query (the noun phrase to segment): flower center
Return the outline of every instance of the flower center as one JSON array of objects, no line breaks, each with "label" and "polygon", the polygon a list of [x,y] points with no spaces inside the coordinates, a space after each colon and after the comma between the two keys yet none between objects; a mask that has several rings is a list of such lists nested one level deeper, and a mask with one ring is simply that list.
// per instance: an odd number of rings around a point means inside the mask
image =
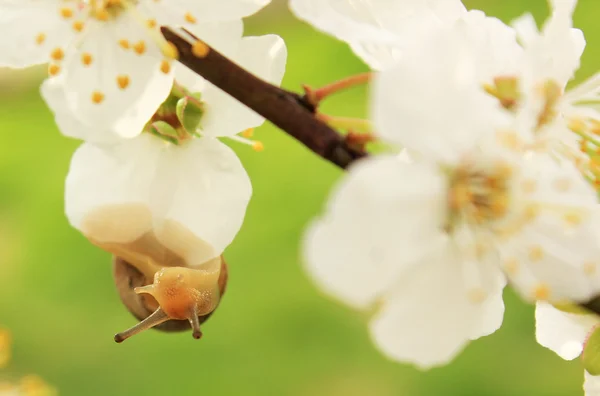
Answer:
[{"label": "flower center", "polygon": [[482,226],[497,222],[506,216],[510,202],[509,180],[512,172],[509,166],[505,164],[496,164],[483,168],[478,168],[469,164],[460,167],[452,173],[447,199],[449,211],[446,229],[449,233],[460,223],[476,226]]},{"label": "flower center", "polygon": [[90,10],[90,16],[98,20],[102,21],[106,21],[114,19],[119,16],[122,12],[126,10],[128,0],[89,0]]}]

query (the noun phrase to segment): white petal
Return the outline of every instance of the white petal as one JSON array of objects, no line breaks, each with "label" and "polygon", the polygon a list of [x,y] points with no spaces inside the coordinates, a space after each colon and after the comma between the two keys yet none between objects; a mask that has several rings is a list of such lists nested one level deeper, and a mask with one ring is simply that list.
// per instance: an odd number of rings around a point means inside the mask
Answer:
[{"label": "white petal", "polygon": [[[79,13],[76,8],[67,6],[60,0],[37,1],[31,0],[9,1],[3,0],[0,4],[0,26],[4,32],[10,32],[10,34],[5,34],[0,37],[0,66],[23,67],[49,62],[52,49],[63,48],[75,38],[77,33],[72,27],[73,21],[77,20]],[[70,18],[65,18],[60,15],[60,8],[69,8],[73,14]]]},{"label": "white petal", "polygon": [[[453,254],[451,242],[447,241],[430,241],[430,254],[414,268],[410,275],[403,277],[390,295],[384,297],[383,307],[373,320],[371,328],[374,339],[380,350],[394,360],[413,363],[424,369],[448,363],[472,340],[495,331],[501,325],[504,308],[502,301],[502,292],[503,282],[499,281],[488,293],[486,301],[477,303],[468,298],[468,287],[464,282],[462,265],[458,257]],[[488,275],[495,277],[495,272]]]},{"label": "white petal", "polygon": [[310,23],[317,28],[334,36],[350,44],[353,50],[368,64],[375,69],[383,69],[389,67],[400,57],[401,49],[408,41],[413,40],[422,32],[426,32],[444,22],[453,21],[465,12],[465,8],[460,1],[450,0],[418,1],[362,0],[358,1],[350,0],[290,0],[290,7],[297,17]]},{"label": "white petal", "polygon": [[[535,190],[521,197],[524,203],[523,210],[533,204],[537,211],[537,216],[530,220],[507,240],[500,253],[505,261],[514,260],[519,266],[508,272],[513,284],[525,299],[544,298],[559,302],[563,300],[586,301],[600,292],[600,279],[598,275],[597,260],[600,255],[600,214],[595,191],[581,176],[573,164],[565,162],[561,163],[547,155],[536,155],[528,158],[522,165],[523,183],[533,182]],[[523,218],[528,218],[524,212]]]},{"label": "white petal", "polygon": [[144,0],[143,9],[149,11],[151,15],[160,20],[165,24],[178,25],[194,25],[195,22],[190,23],[190,17],[200,22],[213,22],[237,20],[255,13],[265,6],[269,4],[271,0],[221,0],[217,1],[211,0],[172,0],[159,2],[154,0]]},{"label": "white petal", "polygon": [[71,224],[89,237],[100,242],[119,242],[124,243],[133,241],[151,229],[151,214],[148,201],[151,195],[151,189],[162,145],[161,141],[155,137],[145,134],[139,137],[110,148],[103,149],[88,143],[83,144],[74,154],[66,181],[65,210]]},{"label": "white petal", "polygon": [[444,182],[435,169],[425,166],[406,165],[396,157],[379,157],[363,161],[352,167],[344,180],[334,193],[323,218],[316,222],[306,236],[304,244],[304,253],[308,271],[324,291],[351,305],[361,308],[367,307],[391,285],[396,281],[397,277],[413,264],[413,260],[426,253],[428,249],[428,239],[438,234],[442,220]]},{"label": "white petal", "polygon": [[161,160],[152,190],[152,204],[155,215],[155,225],[158,238],[169,247],[176,251],[187,247],[178,245],[180,241],[172,236],[169,231],[175,222],[215,249],[213,253],[202,250],[186,250],[188,262],[201,264],[221,253],[232,241],[242,225],[248,203],[252,193],[252,189],[249,178],[235,153],[228,147],[215,139],[203,138],[193,140],[182,146],[173,148]]},{"label": "white petal", "polygon": [[[209,84],[203,93],[202,98],[205,103],[205,112],[201,121],[202,134],[206,136],[231,136],[241,132],[246,129],[260,126],[265,119],[246,107],[219,89]],[[257,37],[245,37],[242,41],[236,54],[232,56],[233,60],[255,75],[271,83],[278,85],[283,78],[287,56],[287,52],[284,42],[279,36],[272,35]]]},{"label": "white petal", "polygon": [[568,313],[558,310],[551,305],[543,302],[536,303],[536,339],[539,344],[555,352],[562,358],[566,360],[572,360],[578,357],[583,350],[583,346],[588,333],[600,320],[592,315],[581,315]]},{"label": "white petal", "polygon": [[61,133],[66,136],[82,140],[99,144],[111,144],[118,143],[123,139],[111,130],[102,127],[102,124],[86,124],[75,115],[68,106],[66,99],[64,83],[63,79],[59,77],[55,78],[47,79],[42,83],[41,90],[42,97],[54,114],[56,123]]},{"label": "white petal", "polygon": [[477,145],[480,139],[490,134],[506,122],[506,116],[497,105],[497,101],[483,91],[482,86],[483,82],[476,78],[480,65],[478,48],[472,46],[466,31],[461,28],[449,28],[438,32],[425,41],[407,51],[404,58],[393,67],[377,74],[372,85],[371,116],[374,121],[375,129],[383,139],[402,146],[426,157],[447,162],[454,162],[466,151]]},{"label": "white petal", "polygon": [[[161,72],[163,57],[159,49],[143,26],[128,13],[122,15],[110,24],[97,22],[91,26],[80,44],[69,49],[64,64],[67,101],[72,111],[86,124],[102,124],[122,137],[133,137],[140,133],[145,125],[170,92],[173,79],[170,67]],[[119,45],[119,40],[127,40],[130,48],[124,48]]]},{"label": "white petal", "polygon": [[600,396],[600,376],[593,376],[586,371],[584,377],[584,386],[585,396]]}]

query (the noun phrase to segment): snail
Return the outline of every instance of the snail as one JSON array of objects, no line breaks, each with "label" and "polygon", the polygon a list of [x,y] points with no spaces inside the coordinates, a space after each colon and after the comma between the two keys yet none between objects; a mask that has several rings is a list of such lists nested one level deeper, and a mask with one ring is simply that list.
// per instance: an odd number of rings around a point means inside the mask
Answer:
[{"label": "snail", "polygon": [[200,325],[209,318],[218,305],[225,290],[228,277],[228,269],[222,255],[217,255],[212,247],[177,221],[170,220],[148,223],[148,210],[135,205],[105,207],[87,214],[81,226],[83,233],[91,243],[113,255],[113,277],[121,300],[125,306],[140,322],[129,329],[115,335],[114,340],[119,343],[141,332],[153,328],[166,332],[183,331],[191,328],[193,337],[199,339],[202,335]]},{"label": "snail", "polygon": [[118,293],[122,302],[132,315],[141,322],[125,331],[115,335],[114,340],[119,343],[132,336],[150,328],[168,332],[187,331],[191,326],[193,338],[199,339],[202,335],[200,327],[212,314],[218,305],[225,291],[228,278],[228,267],[222,256],[211,261],[212,271],[193,269],[182,267],[160,267],[154,275],[153,283],[134,265],[115,255],[113,261],[113,276]]}]

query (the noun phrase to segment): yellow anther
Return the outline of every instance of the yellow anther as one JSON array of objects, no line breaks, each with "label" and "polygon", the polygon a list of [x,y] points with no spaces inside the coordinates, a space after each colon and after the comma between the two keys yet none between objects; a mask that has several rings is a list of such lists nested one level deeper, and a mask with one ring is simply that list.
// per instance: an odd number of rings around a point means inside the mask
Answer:
[{"label": "yellow anther", "polygon": [[533,295],[536,300],[540,300],[544,301],[549,299],[550,297],[551,291],[548,285],[541,283],[536,286],[535,286],[533,291]]},{"label": "yellow anther", "polygon": [[164,74],[168,74],[171,70],[171,66],[169,62],[165,60],[164,60],[161,62],[160,69]]},{"label": "yellow anther", "polygon": [[262,152],[264,149],[264,144],[262,142],[258,141],[257,141],[253,143],[252,147],[254,151],[258,152]]},{"label": "yellow anther", "polygon": [[166,57],[170,59],[175,59],[175,60],[179,58],[179,52],[177,48],[174,44],[170,42],[167,42],[163,45],[161,45],[161,51],[165,57]]},{"label": "yellow anther", "polygon": [[85,26],[84,22],[82,21],[74,21],[72,25],[73,30],[74,30],[77,32],[82,32]]},{"label": "yellow anther", "polygon": [[50,55],[53,60],[58,61],[62,60],[64,57],[64,53],[62,49],[57,47],[53,50],[52,51]]},{"label": "yellow anther", "polygon": [[504,264],[504,270],[510,275],[515,276],[517,273],[519,269],[519,262],[514,258],[509,258]]},{"label": "yellow anther", "polygon": [[45,33],[39,33],[36,37],[36,39],[35,40],[38,45],[40,45],[44,43],[47,37]]},{"label": "yellow anther", "polygon": [[191,13],[187,12],[184,16],[185,21],[189,23],[194,24],[198,21],[197,20]]},{"label": "yellow anther", "polygon": [[67,19],[72,17],[73,15],[74,14],[72,9],[68,7],[63,7],[60,9],[60,13],[63,18]]},{"label": "yellow anther", "polygon": [[583,221],[583,217],[581,213],[573,212],[569,212],[564,215],[564,220],[566,221],[568,225],[572,226],[576,226],[580,225]]},{"label": "yellow anther", "polygon": [[126,39],[120,39],[118,42],[119,46],[124,49],[129,49],[131,47],[130,42]]},{"label": "yellow anther", "polygon": [[251,128],[247,129],[242,132],[241,133],[242,136],[246,138],[249,138],[253,137],[254,133],[254,128]]},{"label": "yellow anther", "polygon": [[595,275],[597,272],[597,267],[596,263],[592,262],[586,262],[583,267],[583,270],[586,275],[591,276]]},{"label": "yellow anther", "polygon": [[192,51],[193,55],[199,58],[204,58],[209,54],[210,50],[210,48],[202,41],[201,40],[197,40],[192,46]]},{"label": "yellow anther", "polygon": [[48,74],[51,76],[55,76],[59,73],[61,69],[59,68],[61,67],[56,64],[50,63],[48,66]]},{"label": "yellow anther", "polygon": [[148,19],[146,22],[147,26],[151,29],[155,28],[157,25],[157,21],[154,19]]},{"label": "yellow anther", "polygon": [[136,53],[140,55],[143,55],[146,51],[146,45],[144,41],[142,40],[139,41],[133,45],[133,48]]},{"label": "yellow anther", "polygon": [[102,92],[98,91],[94,91],[92,94],[91,99],[93,103],[98,104],[102,103],[105,97],[105,96]]},{"label": "yellow anther", "polygon": [[581,119],[577,118],[570,118],[572,119],[568,119],[567,124],[568,128],[572,131],[578,134],[582,134],[587,130],[585,122]]},{"label": "yellow anther", "polygon": [[24,395],[31,396],[37,396],[50,395],[54,394],[51,388],[39,377],[34,375],[30,375],[21,379],[20,383],[20,387]]},{"label": "yellow anther", "polygon": [[110,15],[108,11],[105,9],[101,9],[95,11],[94,15],[96,18],[97,19],[104,22],[109,20],[110,19]]},{"label": "yellow anther", "polygon": [[532,246],[529,252],[529,257],[530,261],[535,262],[541,261],[544,257],[544,251],[541,246],[537,245],[533,245],[535,246]]},{"label": "yellow anther", "polygon": [[81,57],[81,60],[84,66],[88,66],[92,63],[93,59],[92,55],[88,53],[83,53]]},{"label": "yellow anther", "polygon": [[118,85],[120,89],[124,90],[125,89],[129,86],[130,82],[130,77],[126,75],[120,75],[118,76],[117,77],[117,85]]}]

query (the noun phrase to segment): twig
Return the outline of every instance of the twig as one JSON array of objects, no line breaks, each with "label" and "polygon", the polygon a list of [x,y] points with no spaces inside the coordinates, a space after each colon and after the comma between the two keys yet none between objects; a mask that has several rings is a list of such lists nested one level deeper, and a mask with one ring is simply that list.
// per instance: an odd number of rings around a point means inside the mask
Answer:
[{"label": "twig", "polygon": [[209,46],[205,46],[207,50],[201,57],[194,55],[191,44],[173,29],[166,27],[161,27],[161,31],[165,38],[178,49],[178,61],[265,118],[302,143],[318,155],[342,168],[346,168],[354,161],[367,155],[365,151],[349,144],[345,137],[339,134],[335,130],[316,118],[314,106],[303,97],[263,81],[239,66]]}]

